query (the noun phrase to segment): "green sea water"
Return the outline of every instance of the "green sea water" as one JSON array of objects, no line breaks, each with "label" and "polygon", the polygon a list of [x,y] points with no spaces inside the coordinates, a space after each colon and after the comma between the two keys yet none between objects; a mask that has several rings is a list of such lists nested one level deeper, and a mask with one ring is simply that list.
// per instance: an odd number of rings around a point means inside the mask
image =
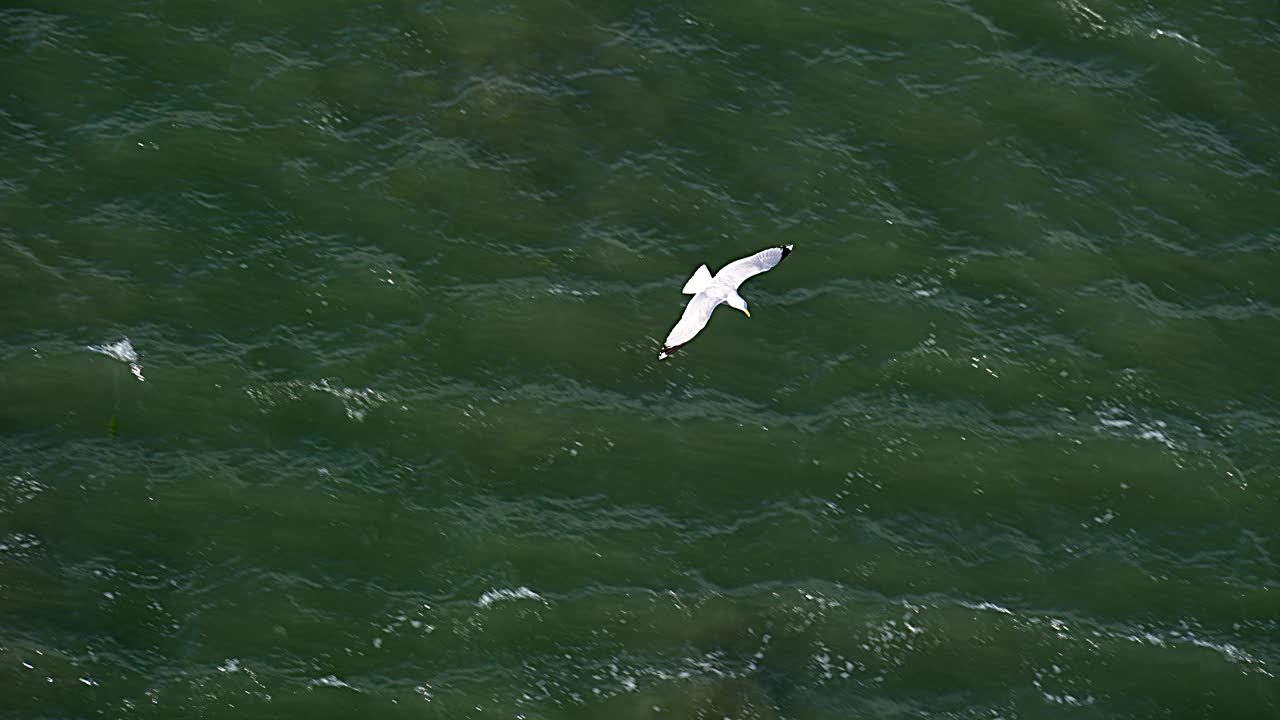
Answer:
[{"label": "green sea water", "polygon": [[[0,7],[0,718],[1226,718],[1280,718],[1280,12],[1273,0],[1006,0],[610,2],[16,1]],[[722,307],[696,341],[663,363],[655,355],[688,298],[678,291],[693,270],[790,242],[787,262],[742,286],[753,318]]]}]

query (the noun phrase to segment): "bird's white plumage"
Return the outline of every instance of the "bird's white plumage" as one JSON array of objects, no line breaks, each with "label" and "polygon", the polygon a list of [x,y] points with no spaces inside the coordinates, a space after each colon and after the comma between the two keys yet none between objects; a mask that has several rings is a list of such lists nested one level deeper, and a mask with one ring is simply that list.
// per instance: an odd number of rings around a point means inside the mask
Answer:
[{"label": "bird's white plumage", "polygon": [[728,264],[712,277],[705,265],[700,267],[685,285],[683,291],[693,294],[680,319],[668,335],[658,356],[660,360],[668,357],[682,346],[692,340],[707,324],[715,308],[720,304],[726,302],[746,312],[746,303],[736,291],[742,282],[775,266],[791,252],[793,245],[767,249]]},{"label": "bird's white plumage", "polygon": [[698,268],[682,289],[683,293],[692,295],[696,294],[707,287],[713,281],[713,277],[705,264]]},{"label": "bird's white plumage", "polygon": [[753,276],[764,272],[776,266],[790,250],[793,246],[789,245],[784,248],[780,247],[769,248],[747,257],[735,261],[727,265],[716,274],[714,279],[724,282],[735,290],[743,282]]},{"label": "bird's white plumage", "polygon": [[673,350],[693,339],[708,323],[713,310],[724,300],[712,297],[706,293],[699,293],[692,298],[686,307],[680,319],[669,334],[664,343],[664,356],[667,349]]}]

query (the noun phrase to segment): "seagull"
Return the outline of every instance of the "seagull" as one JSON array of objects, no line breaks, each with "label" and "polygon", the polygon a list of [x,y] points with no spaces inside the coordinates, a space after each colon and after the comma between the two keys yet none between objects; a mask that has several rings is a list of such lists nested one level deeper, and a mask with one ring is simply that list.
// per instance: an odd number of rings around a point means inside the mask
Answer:
[{"label": "seagull", "polygon": [[694,296],[689,302],[681,318],[668,335],[658,356],[658,360],[664,360],[694,338],[707,324],[715,308],[721,303],[725,303],[751,317],[746,302],[736,290],[744,281],[777,265],[793,251],[793,244],[769,248],[730,263],[713,276],[705,264],[700,266],[682,288],[682,292]]}]

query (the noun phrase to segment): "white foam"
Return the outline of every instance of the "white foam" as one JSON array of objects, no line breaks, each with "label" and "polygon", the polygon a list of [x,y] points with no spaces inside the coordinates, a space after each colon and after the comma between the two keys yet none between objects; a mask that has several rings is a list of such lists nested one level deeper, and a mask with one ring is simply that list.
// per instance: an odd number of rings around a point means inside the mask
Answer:
[{"label": "white foam", "polygon": [[1169,637],[1164,637],[1158,631],[1146,630],[1139,635],[1122,635],[1123,638],[1134,642],[1151,644],[1162,647],[1187,644],[1213,651],[1220,654],[1223,658],[1231,662],[1243,665],[1269,677],[1275,677],[1268,669],[1265,661],[1230,643],[1204,639],[1187,630],[1168,632]]},{"label": "white foam", "polygon": [[90,351],[101,354],[129,365],[132,373],[139,381],[146,382],[142,372],[142,367],[139,356],[127,336],[117,342],[100,345],[90,345],[85,348]]},{"label": "white foam", "polygon": [[308,392],[322,393],[335,397],[341,402],[348,418],[359,422],[364,420],[368,412],[390,402],[392,398],[372,388],[353,388],[344,386],[324,377],[318,381],[314,382],[299,379],[269,384],[258,388],[248,388],[245,393],[265,407],[272,407],[284,401],[298,401]]},{"label": "white foam", "polygon": [[999,605],[985,601],[974,604],[966,601],[961,601],[960,604],[967,608],[977,610],[989,610],[1008,615],[1015,614],[1009,609]]},{"label": "white foam", "polygon": [[477,606],[486,608],[497,602],[505,600],[530,599],[543,601],[542,597],[527,587],[522,586],[514,589],[497,589],[491,590],[483,594],[477,602]]},{"label": "white foam", "polygon": [[[1098,421],[1095,430],[1103,430],[1133,432],[1132,437],[1141,440],[1154,440],[1171,450],[1180,450],[1182,446],[1166,433],[1167,423],[1162,420],[1156,420],[1149,422],[1142,421],[1119,407],[1111,406],[1105,408],[1097,413]],[[1132,428],[1132,431],[1125,429]]]},{"label": "white foam", "polygon": [[335,675],[330,675],[325,677],[311,680],[308,685],[312,687],[325,687],[342,688],[354,690],[359,690],[350,684],[340,679]]}]

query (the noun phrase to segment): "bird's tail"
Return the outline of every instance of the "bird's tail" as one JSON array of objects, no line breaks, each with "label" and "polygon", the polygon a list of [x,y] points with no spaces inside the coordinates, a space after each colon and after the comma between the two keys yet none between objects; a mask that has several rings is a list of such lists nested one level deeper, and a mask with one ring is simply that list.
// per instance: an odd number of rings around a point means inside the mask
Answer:
[{"label": "bird's tail", "polygon": [[705,264],[699,267],[683,287],[682,292],[686,294],[696,294],[706,288],[712,281],[712,275]]}]

